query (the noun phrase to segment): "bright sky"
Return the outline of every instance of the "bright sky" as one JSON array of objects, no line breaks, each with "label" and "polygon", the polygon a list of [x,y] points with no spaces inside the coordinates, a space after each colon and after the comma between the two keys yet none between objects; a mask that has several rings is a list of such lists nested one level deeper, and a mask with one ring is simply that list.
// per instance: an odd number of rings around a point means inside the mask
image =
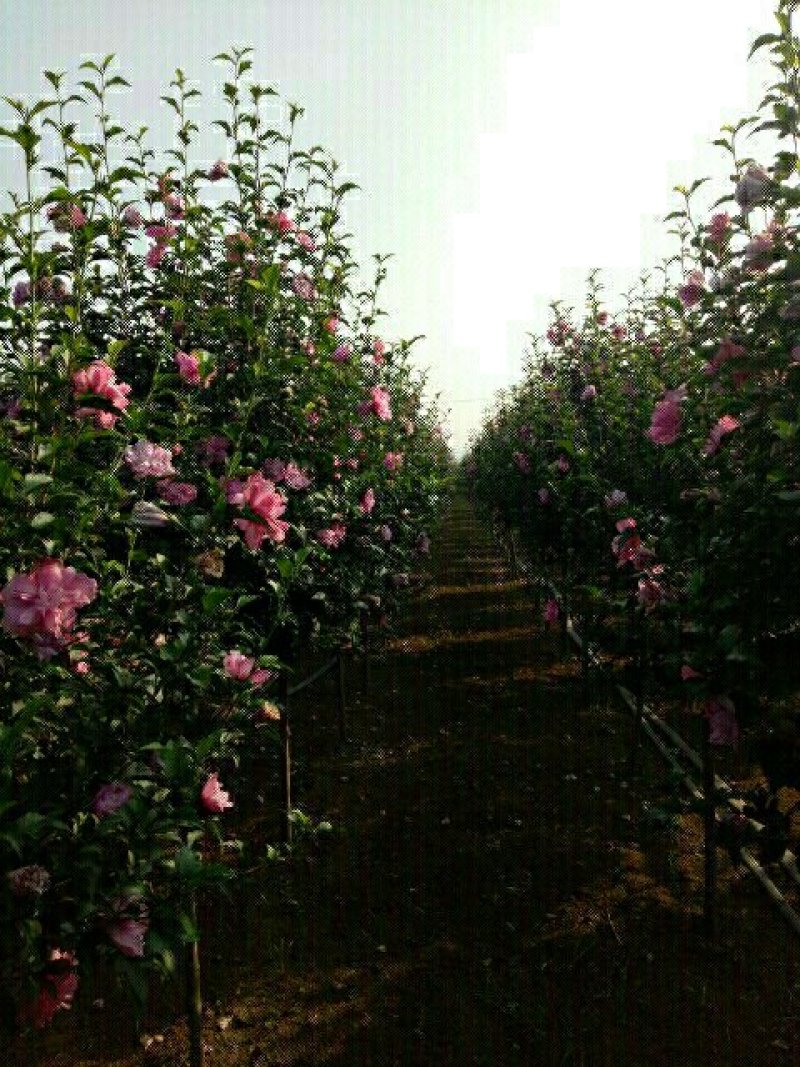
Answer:
[{"label": "bright sky", "polygon": [[[0,94],[30,98],[46,95],[42,69],[64,69],[73,80],[80,61],[114,52],[133,89],[115,98],[125,128],[149,125],[153,148],[171,146],[171,112],[158,100],[179,65],[205,94],[194,117],[202,131],[223,114],[220,67],[210,57],[232,44],[255,46],[253,77],[306,109],[298,128],[300,146],[322,145],[341,163],[340,174],[362,186],[352,197],[345,219],[359,261],[370,271],[372,253],[393,253],[383,294],[385,338],[426,335],[413,351],[451,414],[452,444],[461,451],[495,390],[518,380],[526,333],[545,330],[550,300],[560,298],[582,307],[587,272],[601,266],[609,305],[672,248],[660,218],[678,205],[671,187],[713,174],[715,196],[728,170],[726,156],[709,144],[721,127],[755,111],[771,73],[765,60],[745,62],[753,38],[774,28],[773,0],[602,0],[311,0],[29,0],[0,7],[0,49],[4,49]],[[21,172],[10,147],[0,151],[0,188],[19,188]],[[210,132],[196,158],[223,154],[223,134]]]}]

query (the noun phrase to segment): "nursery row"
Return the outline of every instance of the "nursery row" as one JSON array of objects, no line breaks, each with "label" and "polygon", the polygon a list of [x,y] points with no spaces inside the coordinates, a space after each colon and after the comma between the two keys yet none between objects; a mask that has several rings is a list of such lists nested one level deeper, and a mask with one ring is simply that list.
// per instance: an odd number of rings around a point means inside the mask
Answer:
[{"label": "nursery row", "polygon": [[[0,134],[18,146],[24,189],[0,217],[0,814],[0,951],[3,1024],[42,1027],[73,1003],[83,970],[102,958],[142,1000],[149,972],[173,972],[178,951],[197,941],[193,897],[235,877],[235,814],[245,782],[241,757],[277,743],[289,671],[298,653],[358,646],[365,623],[384,625],[427,551],[446,487],[449,458],[437,405],[424,397],[425,379],[410,363],[411,342],[388,343],[380,336],[377,297],[387,258],[377,255],[375,281],[359,291],[340,210],[352,183],[337,183],[337,165],[319,147],[297,148],[294,127],[303,110],[290,104],[283,122],[264,123],[264,104],[276,91],[250,79],[249,48],[214,57],[225,68],[228,115],[214,123],[225,146],[216,162],[192,158],[198,132],[192,98],[199,94],[179,69],[162,101],[175,114],[176,144],[158,159],[146,141],[147,127],[127,134],[109,112],[109,97],[128,82],[113,70],[113,57],[84,63],[74,89],[49,70],[47,98],[33,104],[5,97],[14,118]],[[100,132],[93,142],[77,138],[86,107]]]}]

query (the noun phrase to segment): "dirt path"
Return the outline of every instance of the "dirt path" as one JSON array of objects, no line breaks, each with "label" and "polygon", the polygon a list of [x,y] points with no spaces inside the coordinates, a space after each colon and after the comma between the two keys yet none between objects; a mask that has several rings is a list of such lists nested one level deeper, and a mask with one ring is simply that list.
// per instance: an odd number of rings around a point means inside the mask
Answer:
[{"label": "dirt path", "polygon": [[[298,802],[311,816],[334,823],[332,839],[275,874],[238,910],[220,914],[219,941],[207,951],[210,1066],[327,1064],[331,1067],[499,1067],[524,1064],[641,1067],[793,1063],[798,1049],[797,949],[747,885],[723,898],[721,946],[705,953],[700,930],[698,870],[684,843],[670,863],[662,840],[642,849],[638,826],[646,787],[624,779],[631,725],[598,687],[587,702],[576,662],[561,656],[558,635],[545,631],[530,591],[511,579],[485,524],[462,498],[455,500],[434,557],[431,580],[414,600],[386,650],[373,664],[370,691],[365,695],[357,666],[351,676],[351,739],[341,750],[336,746],[332,692],[324,687],[297,709]],[[171,1062],[182,1032],[174,1027],[143,1056],[114,1059],[121,1064]],[[84,1065],[111,1061],[85,1058],[110,1028],[99,1012],[90,1039],[83,1030]],[[658,784],[666,773],[645,755],[641,781]],[[63,1049],[42,1064],[73,1065],[79,1061]]]}]

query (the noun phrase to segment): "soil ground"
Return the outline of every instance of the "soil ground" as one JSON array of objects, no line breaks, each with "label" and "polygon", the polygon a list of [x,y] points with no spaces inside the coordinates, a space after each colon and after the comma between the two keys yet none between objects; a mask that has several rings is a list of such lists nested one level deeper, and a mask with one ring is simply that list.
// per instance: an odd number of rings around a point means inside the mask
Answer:
[{"label": "soil ground", "polygon": [[[524,582],[512,579],[487,526],[465,499],[456,497],[443,528],[426,583],[372,665],[368,689],[358,663],[348,667],[349,741],[338,745],[333,682],[308,693],[296,704],[297,804],[313,818],[332,822],[334,831],[264,874],[262,885],[234,904],[218,904],[207,918],[203,957],[209,1008],[206,1030],[209,1066],[473,1067],[627,1067],[785,1065],[800,1062],[800,945],[747,879],[738,879],[721,851],[720,934],[713,950],[703,942],[697,818],[683,817],[677,834],[642,830],[643,805],[660,803],[669,775],[649,750],[642,750],[635,775],[628,764],[633,727],[624,709],[597,678],[585,686],[577,661],[541,621],[541,608]],[[155,995],[139,1042],[112,995],[97,1009],[84,994],[43,1038],[18,1044],[7,1061],[15,1067],[122,1067],[185,1063],[185,1025],[168,1023],[181,1008],[167,994]],[[278,803],[268,787],[265,811]]]}]

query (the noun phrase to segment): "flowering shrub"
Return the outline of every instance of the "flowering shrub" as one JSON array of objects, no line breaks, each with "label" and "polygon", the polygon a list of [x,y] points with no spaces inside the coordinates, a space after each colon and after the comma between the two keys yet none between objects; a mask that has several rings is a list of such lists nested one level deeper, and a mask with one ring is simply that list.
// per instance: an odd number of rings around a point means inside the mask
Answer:
[{"label": "flowering shrub", "polygon": [[[463,468],[475,491],[507,525],[520,529],[530,549],[549,567],[558,566],[567,601],[586,595],[606,613],[626,608],[642,635],[646,616],[650,656],[668,679],[685,683],[710,720],[712,744],[732,744],[739,736],[738,717],[765,715],[777,679],[764,670],[760,651],[767,635],[790,632],[798,623],[797,505],[800,498],[798,419],[800,382],[795,355],[800,343],[800,250],[796,218],[800,195],[797,179],[798,42],[792,31],[792,4],[781,0],[776,10],[777,31],[759,36],[752,51],[768,48],[779,77],[761,105],[767,112],[725,127],[716,144],[729,155],[734,178],[701,217],[694,203],[707,178],[677,189],[683,206],[667,216],[680,243],[679,254],[663,266],[664,288],[655,292],[646,284],[628,295],[626,313],[615,322],[600,302],[596,271],[590,275],[586,314],[580,324],[556,301],[546,343],[534,338],[523,382],[500,397],[479,434]],[[736,139],[743,133],[767,132],[778,141],[772,165],[742,156]]]},{"label": "flowering shrub", "polygon": [[[420,558],[440,502],[447,458],[436,408],[423,400],[424,380],[410,367],[410,342],[389,345],[374,334],[384,257],[378,256],[374,286],[354,294],[348,279],[356,268],[338,227],[342,201],[353,185],[336,181],[336,162],[294,145],[299,108],[290,104],[285,131],[265,126],[261,103],[275,91],[244,78],[252,65],[247,48],[214,57],[230,69],[223,91],[231,113],[215,123],[225,136],[226,155],[210,166],[190,156],[196,127],[187,114],[194,90],[179,69],[164,100],[176,115],[178,142],[159,167],[141,131],[127,135],[107,111],[109,91],[127,82],[112,70],[113,57],[82,64],[81,93],[65,90],[64,75],[46,71],[51,97],[31,106],[11,99],[16,124],[0,132],[22,151],[26,191],[0,219],[0,466],[2,621],[0,640],[0,864],[7,875],[0,897],[0,957],[19,1021],[44,1025],[73,1002],[83,961],[105,954],[141,998],[147,969],[171,970],[176,945],[193,936],[188,894],[233,877],[234,867],[209,860],[208,841],[224,836],[241,793],[240,752],[275,737],[275,708],[263,694],[300,647],[358,643],[361,617],[376,601],[384,612],[396,602],[397,576]],[[102,136],[92,144],[77,140],[76,107],[93,104]],[[61,156],[45,167],[41,143],[51,135]],[[390,544],[378,532],[387,522],[394,532]],[[42,197],[32,192],[41,177],[49,187]]]}]

